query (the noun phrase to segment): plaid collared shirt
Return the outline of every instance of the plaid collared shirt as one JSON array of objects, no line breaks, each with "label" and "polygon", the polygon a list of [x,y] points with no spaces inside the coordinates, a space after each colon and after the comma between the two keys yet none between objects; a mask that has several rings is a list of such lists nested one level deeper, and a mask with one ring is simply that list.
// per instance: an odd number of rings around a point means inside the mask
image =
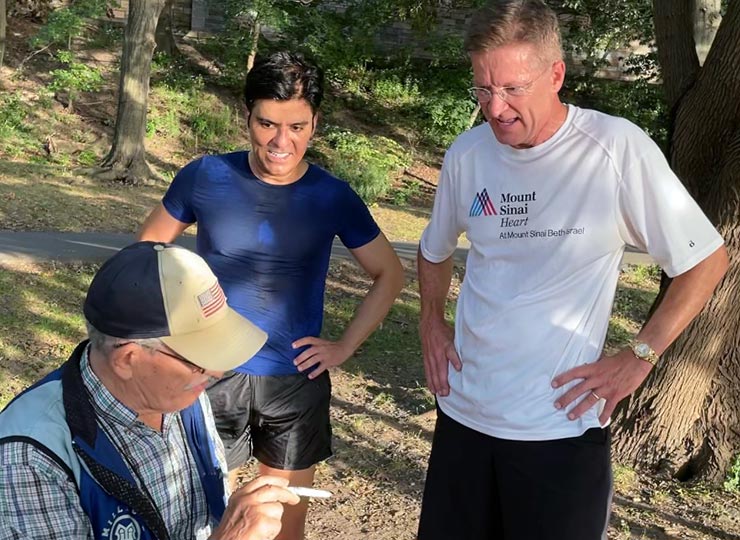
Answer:
[{"label": "plaid collared shirt", "polygon": [[[90,368],[87,349],[81,361],[83,383],[89,394],[100,426],[120,452],[143,491],[149,495],[161,514],[171,538],[205,540],[216,524],[209,512],[196,465],[188,447],[184,430],[179,414],[164,414],[161,433],[137,421],[135,413],[113,397]],[[0,540],[51,539],[93,539],[93,531],[86,515],[81,508],[76,487],[57,463],[28,443],[11,442],[0,445]],[[207,430],[216,442],[217,458],[225,465],[223,448],[215,427],[208,400],[203,393],[200,398],[206,420]]]}]

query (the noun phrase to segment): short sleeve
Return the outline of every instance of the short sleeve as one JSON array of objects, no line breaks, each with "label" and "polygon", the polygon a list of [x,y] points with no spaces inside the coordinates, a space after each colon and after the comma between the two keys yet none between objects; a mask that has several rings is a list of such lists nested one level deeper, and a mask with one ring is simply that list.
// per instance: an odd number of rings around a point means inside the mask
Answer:
[{"label": "short sleeve", "polygon": [[203,160],[202,158],[190,163],[180,170],[173,180],[163,198],[162,203],[165,208],[171,216],[181,222],[190,224],[196,222],[196,217],[192,202],[196,179]]},{"label": "short sleeve", "polygon": [[647,251],[669,276],[673,277],[689,270],[723,245],[723,239],[671,169],[661,151],[648,136],[641,132],[643,138],[634,146],[639,149],[639,154],[624,170],[619,190],[617,215],[621,234],[625,243]]},{"label": "short sleeve", "polygon": [[338,207],[340,214],[340,221],[337,234],[344,245],[349,249],[355,249],[363,246],[376,238],[380,234],[380,229],[371,214],[367,206],[348,184],[343,182],[344,188],[342,199]]},{"label": "short sleeve", "polygon": [[444,261],[452,255],[457,247],[458,238],[463,231],[458,215],[458,205],[454,182],[454,178],[458,172],[455,167],[452,155],[449,151],[445,158],[441,171],[430,221],[421,236],[420,249],[424,258],[431,262],[436,263]]}]

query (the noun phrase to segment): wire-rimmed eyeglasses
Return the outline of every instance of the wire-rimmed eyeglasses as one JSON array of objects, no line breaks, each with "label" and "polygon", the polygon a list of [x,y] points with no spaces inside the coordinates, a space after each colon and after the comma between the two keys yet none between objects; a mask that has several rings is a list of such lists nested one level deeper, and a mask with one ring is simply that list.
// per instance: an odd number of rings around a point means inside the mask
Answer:
[{"label": "wire-rimmed eyeglasses", "polygon": [[205,369],[193,363],[181,356],[177,354],[173,353],[157,348],[152,347],[148,347],[137,342],[133,341],[117,343],[112,347],[119,348],[131,344],[135,344],[147,349],[157,352],[175,359],[186,365],[191,371],[193,373],[205,374]]},{"label": "wire-rimmed eyeglasses", "polygon": [[491,85],[486,87],[480,86],[475,86],[468,89],[471,98],[478,101],[482,105],[486,104],[492,100],[494,93],[503,101],[508,103],[513,99],[520,98],[531,94],[531,89],[535,82],[547,72],[550,66],[548,66],[533,79],[524,85],[498,87]]}]

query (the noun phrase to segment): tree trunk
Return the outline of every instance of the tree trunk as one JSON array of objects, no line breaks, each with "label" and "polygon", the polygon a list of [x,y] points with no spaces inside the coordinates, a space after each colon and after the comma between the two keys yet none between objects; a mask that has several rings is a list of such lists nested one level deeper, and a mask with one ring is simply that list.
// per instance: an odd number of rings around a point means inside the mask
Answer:
[{"label": "tree trunk", "polygon": [[685,49],[683,38],[662,27],[681,8],[676,0],[655,0],[655,22],[659,53],[666,80],[677,86],[665,89],[674,112],[670,154],[671,165],[724,237],[730,256],[730,269],[705,309],[665,354],[646,382],[619,410],[615,417],[615,455],[621,462],[660,470],[683,480],[699,479],[716,482],[725,476],[734,453],[740,451],[740,392],[740,320],[737,307],[740,303],[740,82],[737,76],[736,58],[740,57],[740,2],[731,2],[702,68],[697,69],[693,78],[687,78],[691,65],[675,63]]},{"label": "tree trunk", "polygon": [[155,44],[155,31],[159,15],[166,0],[130,0],[127,24],[124,35],[124,40],[119,87],[119,95],[117,117],[112,147],[102,164],[103,170],[95,175],[104,179],[120,180],[135,184],[152,176],[152,172],[146,162],[144,145],[151,62]]},{"label": "tree trunk", "polygon": [[694,23],[694,38],[696,45],[696,50],[700,65],[703,65],[722,19],[721,14],[721,0],[696,0]]},{"label": "tree trunk", "polygon": [[170,56],[176,56],[179,52],[174,34],[174,0],[167,0],[158,21],[155,34],[156,51],[165,53]]},{"label": "tree trunk", "polygon": [[260,36],[261,29],[261,25],[259,17],[259,13],[256,13],[253,21],[252,32],[252,40],[250,49],[247,60],[246,69],[246,73],[250,72],[254,64],[258,49],[258,44]]},{"label": "tree trunk", "polygon": [[6,0],[0,0],[0,68],[3,64],[6,42],[7,12]]}]

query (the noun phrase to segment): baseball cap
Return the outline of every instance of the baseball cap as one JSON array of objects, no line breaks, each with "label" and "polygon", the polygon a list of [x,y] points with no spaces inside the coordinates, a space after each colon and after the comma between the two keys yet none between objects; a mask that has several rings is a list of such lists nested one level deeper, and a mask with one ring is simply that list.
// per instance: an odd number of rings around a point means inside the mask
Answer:
[{"label": "baseball cap", "polygon": [[228,306],[224,292],[206,262],[198,255],[178,245],[153,242],[138,242],[122,249],[104,263],[94,277],[88,290],[83,309],[84,316],[91,325],[101,332],[114,337],[132,339],[160,338],[162,342],[189,361],[205,369],[219,371],[231,370],[247,361],[262,347],[268,335]]}]

